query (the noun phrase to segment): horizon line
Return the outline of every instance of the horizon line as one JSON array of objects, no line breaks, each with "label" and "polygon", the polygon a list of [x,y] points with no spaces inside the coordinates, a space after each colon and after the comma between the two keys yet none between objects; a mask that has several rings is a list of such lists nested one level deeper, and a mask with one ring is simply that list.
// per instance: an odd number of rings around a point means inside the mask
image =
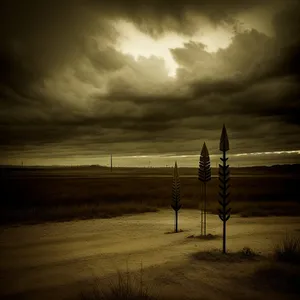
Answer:
[{"label": "horizon line", "polygon": [[[110,167],[105,165],[96,164],[68,165],[18,165],[13,165],[15,164],[6,165],[0,164],[0,168],[5,167],[13,167],[28,168],[32,168],[37,167],[42,168],[61,167],[68,168],[89,167],[97,167],[110,169]],[[245,168],[262,167],[266,168],[280,166],[300,166],[300,163],[277,163],[279,164],[267,165],[256,165],[236,166],[231,166],[231,170],[233,168]],[[175,166],[171,166],[167,165],[169,166],[116,166],[113,168],[150,168],[155,169],[168,168],[172,168]],[[178,168],[193,168],[198,169],[198,167],[182,166]],[[218,167],[215,167],[211,166],[211,169],[218,169]]]}]

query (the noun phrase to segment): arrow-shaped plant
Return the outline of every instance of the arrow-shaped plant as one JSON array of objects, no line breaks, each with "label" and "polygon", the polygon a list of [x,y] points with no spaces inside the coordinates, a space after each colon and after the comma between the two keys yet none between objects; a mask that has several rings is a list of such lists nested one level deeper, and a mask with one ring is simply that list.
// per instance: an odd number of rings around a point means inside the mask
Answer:
[{"label": "arrow-shaped plant", "polygon": [[200,157],[198,174],[198,178],[202,183],[203,187],[202,198],[201,216],[200,227],[201,225],[200,231],[201,235],[207,236],[206,235],[206,222],[207,210],[206,187],[206,183],[211,180],[211,170],[209,154],[208,150],[206,146],[205,141],[204,143],[201,152]]},{"label": "arrow-shaped plant", "polygon": [[178,211],[179,211],[181,207],[180,198],[180,180],[177,166],[177,162],[175,162],[175,165],[173,174],[172,193],[172,202],[171,206],[175,212],[175,232],[178,232]]},{"label": "arrow-shaped plant", "polygon": [[220,140],[220,150],[223,153],[221,159],[223,165],[219,164],[219,177],[220,185],[219,183],[220,190],[219,194],[222,199],[218,201],[222,207],[219,210],[219,217],[223,222],[223,253],[226,253],[226,222],[229,221],[231,208],[227,208],[230,202],[229,197],[230,193],[228,191],[230,186],[229,181],[230,180],[229,173],[229,166],[227,163],[228,158],[226,158],[226,153],[229,149],[229,142],[227,132],[224,124],[223,127],[222,132]]}]

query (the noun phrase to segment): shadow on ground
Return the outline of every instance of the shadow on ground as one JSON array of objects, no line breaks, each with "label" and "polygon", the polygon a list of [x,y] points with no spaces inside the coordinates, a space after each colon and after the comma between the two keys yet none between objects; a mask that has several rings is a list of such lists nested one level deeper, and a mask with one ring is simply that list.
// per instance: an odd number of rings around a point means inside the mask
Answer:
[{"label": "shadow on ground", "polygon": [[180,230],[177,231],[179,232],[171,231],[166,232],[163,234],[177,234],[175,233],[187,232],[191,230],[184,230],[180,229]]},{"label": "shadow on ground", "polygon": [[235,252],[228,252],[224,255],[221,250],[218,249],[214,249],[209,251],[201,251],[193,253],[190,256],[192,259],[200,261],[200,260],[212,262],[235,262],[237,263],[245,261],[262,260],[264,259],[264,257],[258,253],[257,253],[253,251],[249,248],[248,247],[244,247],[241,251]]},{"label": "shadow on ground", "polygon": [[287,295],[289,294],[300,295],[300,266],[293,266],[289,264],[270,262],[255,270],[251,277],[251,282],[255,287],[255,288],[263,290],[267,289],[271,289],[277,292],[283,293]]},{"label": "shadow on ground", "polygon": [[206,240],[216,240],[221,238],[221,236],[220,235],[216,235],[209,234],[205,235],[191,235],[186,237],[190,239]]}]

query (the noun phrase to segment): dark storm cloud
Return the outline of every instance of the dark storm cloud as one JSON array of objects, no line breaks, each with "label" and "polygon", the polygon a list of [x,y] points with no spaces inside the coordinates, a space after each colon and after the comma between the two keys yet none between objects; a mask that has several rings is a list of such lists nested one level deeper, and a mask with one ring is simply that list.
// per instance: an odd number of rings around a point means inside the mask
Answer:
[{"label": "dark storm cloud", "polygon": [[[94,36],[96,31],[103,39],[103,43],[116,38],[117,34],[106,21],[109,17],[119,18],[123,17],[136,22],[140,29],[149,32],[163,32],[170,24],[170,29],[178,31],[188,28],[188,19],[182,19],[185,12],[189,11],[220,20],[227,19],[227,14],[242,11],[248,8],[260,4],[258,0],[243,2],[236,0],[226,4],[226,1],[197,1],[193,0],[185,1],[159,1],[155,0],[145,1],[134,0],[124,1],[119,0],[105,1],[92,0],[88,1],[71,0],[57,1],[43,1],[31,0],[27,1],[11,0],[3,0],[1,4],[0,16],[2,25],[0,29],[1,39],[0,60],[2,68],[1,75],[1,81],[11,86],[19,89],[56,71],[76,58],[77,52],[83,49],[78,45],[87,45],[91,61],[99,67],[110,68],[122,66],[121,60],[111,58],[113,53],[104,50],[96,56],[97,48],[93,40],[89,40],[88,36]],[[197,30],[197,23],[193,29]],[[170,16],[173,21],[169,21]],[[184,20],[184,24],[179,22]]]},{"label": "dark storm cloud", "polygon": [[85,49],[85,53],[89,59],[96,70],[100,72],[104,72],[117,70],[125,66],[127,57],[113,48],[112,46],[108,47],[106,47],[103,49],[99,49],[98,44],[94,39],[89,39],[86,43],[84,49]]},{"label": "dark storm cloud", "polygon": [[99,20],[98,16],[94,13],[88,10],[77,0],[73,1],[69,0],[61,1],[43,1],[31,0],[27,1],[11,0],[3,0],[0,5],[0,16],[1,20],[0,35],[1,39],[0,54],[0,60],[1,68],[0,79],[1,83],[6,85],[18,92],[28,90],[31,84],[42,80],[46,77],[53,74],[75,60],[80,52],[85,39],[99,30],[103,32],[104,41],[115,39],[116,34],[104,20]]},{"label": "dark storm cloud", "polygon": [[[181,119],[192,117],[212,116],[217,115],[223,118],[226,115],[263,116],[277,116],[293,123],[294,121],[299,122],[294,117],[299,111],[299,101],[297,101],[300,95],[299,85],[297,80],[289,78],[284,79],[270,80],[250,85],[231,80],[204,82],[193,82],[190,86],[190,95],[175,96],[174,94],[158,96],[156,95],[152,96],[128,94],[124,91],[119,96],[115,95],[105,98],[110,104],[113,100],[116,107],[122,108],[126,102],[125,99],[130,99],[130,103],[135,103],[131,107],[132,111],[127,111],[126,116],[121,117],[119,121],[131,119],[132,121],[141,122],[149,120],[167,125],[167,121],[174,121],[180,122]],[[115,116],[111,115],[101,120],[105,123],[105,119],[110,118],[114,119]],[[103,98],[99,97],[99,103],[103,103]],[[139,114],[135,115],[136,109],[139,109]],[[147,130],[153,130],[150,126]]]},{"label": "dark storm cloud", "polygon": [[300,19],[300,5],[299,1],[295,1],[294,5],[284,7],[284,9],[280,11],[274,16],[272,24],[273,24],[275,35],[275,55],[271,59],[271,64],[274,66],[269,69],[269,75],[281,76],[290,75],[299,77],[300,71],[300,29],[299,17]]},{"label": "dark storm cloud", "polygon": [[198,43],[190,41],[189,43],[185,43],[183,48],[180,48],[170,49],[170,51],[174,58],[177,63],[181,66],[187,67],[188,68],[192,68],[195,64],[196,63],[207,62],[207,60],[213,60],[213,55],[207,52],[205,49],[206,46],[202,43]]},{"label": "dark storm cloud", "polygon": [[[235,14],[245,11],[249,8],[261,5],[261,1],[191,1],[120,1],[29,1],[2,1],[0,11],[1,25],[0,66],[0,143],[5,154],[11,149],[20,149],[26,145],[39,145],[49,143],[65,145],[64,152],[73,145],[89,147],[100,144],[124,143],[124,152],[134,147],[139,151],[169,152],[177,142],[184,142],[185,147],[182,152],[199,148],[194,139],[200,138],[210,140],[216,144],[219,137],[220,126],[226,122],[238,152],[247,149],[247,144],[238,143],[247,136],[249,141],[258,140],[257,147],[275,148],[281,143],[282,147],[300,147],[295,137],[300,134],[299,47],[299,5],[289,6],[282,0],[275,3],[280,9],[273,19],[274,36],[269,36],[256,30],[240,31],[234,36],[229,47],[214,53],[207,52],[204,44],[191,41],[178,48],[171,49],[171,53],[180,67],[176,81],[166,81],[167,75],[162,61],[159,57],[141,58],[136,62],[132,56],[121,53],[115,46],[118,37],[111,20],[123,18],[133,22],[143,31],[156,37],[171,30],[187,34],[199,29],[200,19],[188,16],[198,15],[205,16],[214,24],[235,24]],[[160,143],[157,147],[150,143],[155,140]],[[263,5],[268,5],[274,1],[265,1]]]},{"label": "dark storm cloud", "polygon": [[[210,0],[212,1],[203,0],[129,0],[125,1],[119,0],[106,1],[96,0],[91,0],[92,7],[105,11],[109,16],[121,16],[132,21],[143,31],[155,37],[157,37],[167,31],[172,30],[186,34],[190,34],[196,30],[199,25],[188,13],[205,16],[215,25],[222,23],[233,24],[236,22],[234,15],[238,13],[246,11],[251,8],[262,5],[260,0],[241,1],[239,0],[224,1],[220,0]],[[271,5],[276,6],[283,1],[266,0],[263,5]]]}]

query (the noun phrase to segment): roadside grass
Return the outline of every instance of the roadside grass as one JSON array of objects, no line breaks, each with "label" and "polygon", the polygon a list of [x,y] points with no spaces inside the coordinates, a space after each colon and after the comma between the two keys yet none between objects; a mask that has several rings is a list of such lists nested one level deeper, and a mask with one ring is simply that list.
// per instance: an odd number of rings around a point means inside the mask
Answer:
[{"label": "roadside grass", "polygon": [[228,251],[224,254],[220,249],[214,249],[207,251],[201,251],[195,252],[191,254],[191,258],[196,260],[215,262],[228,262],[235,263],[233,262],[239,263],[243,261],[253,260],[257,260],[262,258],[263,256],[249,248],[250,247],[245,247],[239,251],[235,252]]},{"label": "roadside grass", "polygon": [[252,277],[252,281],[255,285],[256,288],[264,289],[270,289],[285,294],[285,299],[289,299],[289,295],[295,295],[300,296],[300,237],[290,234],[286,234],[279,242],[274,245],[272,253],[268,256],[268,261],[260,267],[255,270]]},{"label": "roadside grass", "polygon": [[[72,178],[67,175],[50,177],[31,177],[24,174],[21,178],[11,176],[0,181],[1,199],[0,223],[3,225],[21,223],[34,223],[77,220],[75,219],[107,218],[129,214],[148,212],[154,212],[162,208],[170,208],[172,178],[159,178],[155,177],[139,178],[129,177],[89,178],[87,174],[80,178]],[[299,179],[270,177],[260,177],[238,178],[231,178],[231,201],[232,215],[237,214],[243,217],[290,216],[300,216],[300,200]],[[182,191],[182,208],[199,209],[200,188],[197,178],[182,177],[181,181]],[[209,213],[218,214],[219,205],[218,201],[218,178],[213,178],[207,186],[207,208]]]},{"label": "roadside grass", "polygon": [[83,291],[80,293],[79,298],[81,300],[118,300],[116,299],[125,300],[156,300],[157,298],[148,286],[146,286],[143,277],[143,269],[142,264],[138,275],[140,276],[135,276],[128,271],[128,265],[126,272],[122,272],[119,270],[117,270],[117,280],[109,280],[109,283],[104,287],[101,283],[101,279],[97,277],[94,278],[92,286],[89,290]]},{"label": "roadside grass", "polygon": [[[266,258],[258,252],[256,252],[252,249],[246,245],[242,250],[236,252],[232,252],[229,250],[224,254],[221,250],[217,249],[213,249],[208,251],[201,251],[195,252],[191,254],[192,258],[199,260],[219,261],[222,260],[238,261],[246,259],[246,260],[259,259],[265,258],[272,263],[287,263],[300,266],[300,239],[299,235],[295,235],[286,233],[286,234],[280,241],[275,244],[271,253]],[[196,237],[194,236],[190,236],[187,238]]]},{"label": "roadside grass", "polygon": [[262,294],[267,294],[271,291],[283,297],[279,299],[296,299],[300,294],[300,238],[291,234],[287,234],[276,244],[275,244],[271,253],[265,256],[258,252],[253,251],[250,247],[245,247],[239,251],[233,252],[229,251],[224,255],[220,249],[213,249],[209,251],[199,251],[191,254],[190,256],[192,260],[214,263],[218,264],[223,263],[227,266],[235,264],[245,263],[245,273],[237,278],[241,285],[245,285],[245,287],[258,291]]},{"label": "roadside grass", "polygon": [[78,220],[105,218],[111,218],[124,215],[151,212],[156,212],[159,210],[146,204],[138,204],[131,202],[126,203],[110,204],[95,205],[97,204],[60,205],[47,207],[37,207],[14,210],[2,210],[0,213],[0,224],[3,225],[32,224],[37,224],[45,222],[62,222]]},{"label": "roadside grass", "polygon": [[[233,266],[230,270],[230,276],[235,280],[234,274],[231,270],[240,264],[244,264],[245,272],[242,272],[237,279],[242,289],[245,284],[245,288],[258,290],[263,294],[268,294],[268,292],[279,293],[286,298],[293,297],[300,294],[300,268],[296,265],[291,266],[285,262],[298,262],[293,253],[298,253],[298,239],[290,236],[281,240],[274,248],[271,256],[265,256],[247,246],[238,251],[233,252],[229,251],[224,255],[220,249],[213,249],[206,251],[199,251],[190,254],[191,263],[196,260],[215,264],[221,264],[228,267]],[[127,266],[127,271],[123,272],[117,271],[116,276],[114,276],[115,280],[110,280],[108,284],[103,284],[100,278],[95,278],[91,287],[80,294],[80,300],[111,300],[116,299],[125,300],[156,300],[161,299],[155,288],[156,293],[154,294],[148,284],[145,284],[143,277],[143,271],[142,266],[138,276],[133,276],[136,274],[129,273]],[[239,266],[237,270],[242,270]]]},{"label": "roadside grass", "polygon": [[289,234],[286,234],[284,238],[274,246],[273,254],[273,258],[275,261],[288,263],[296,265],[300,265],[300,237]]},{"label": "roadside grass", "polygon": [[[257,217],[280,216],[300,216],[300,204],[296,202],[289,201],[283,202],[285,201],[255,201],[249,202],[251,201],[238,201],[234,202],[232,201],[230,205],[232,208],[232,214],[237,214],[244,218],[251,217]],[[208,203],[208,211],[214,214],[218,214],[219,204],[217,203]]]},{"label": "roadside grass", "polygon": [[[30,207],[2,209],[0,212],[0,225],[35,224],[46,222],[63,222],[75,220],[110,218],[131,214],[137,214],[149,212],[156,212],[162,209],[169,208],[169,204],[164,201],[149,201],[139,202],[127,200],[123,202],[109,203],[105,202],[99,203],[79,203],[59,204],[43,206],[41,205]],[[240,202],[232,203],[232,215],[238,214],[242,217],[257,217],[280,216],[299,216],[300,206],[298,203],[288,202],[290,203],[272,202]],[[208,202],[208,212],[217,215],[219,206],[218,202],[214,203]],[[183,208],[194,209],[198,209],[198,204],[186,201],[183,205]]]}]

